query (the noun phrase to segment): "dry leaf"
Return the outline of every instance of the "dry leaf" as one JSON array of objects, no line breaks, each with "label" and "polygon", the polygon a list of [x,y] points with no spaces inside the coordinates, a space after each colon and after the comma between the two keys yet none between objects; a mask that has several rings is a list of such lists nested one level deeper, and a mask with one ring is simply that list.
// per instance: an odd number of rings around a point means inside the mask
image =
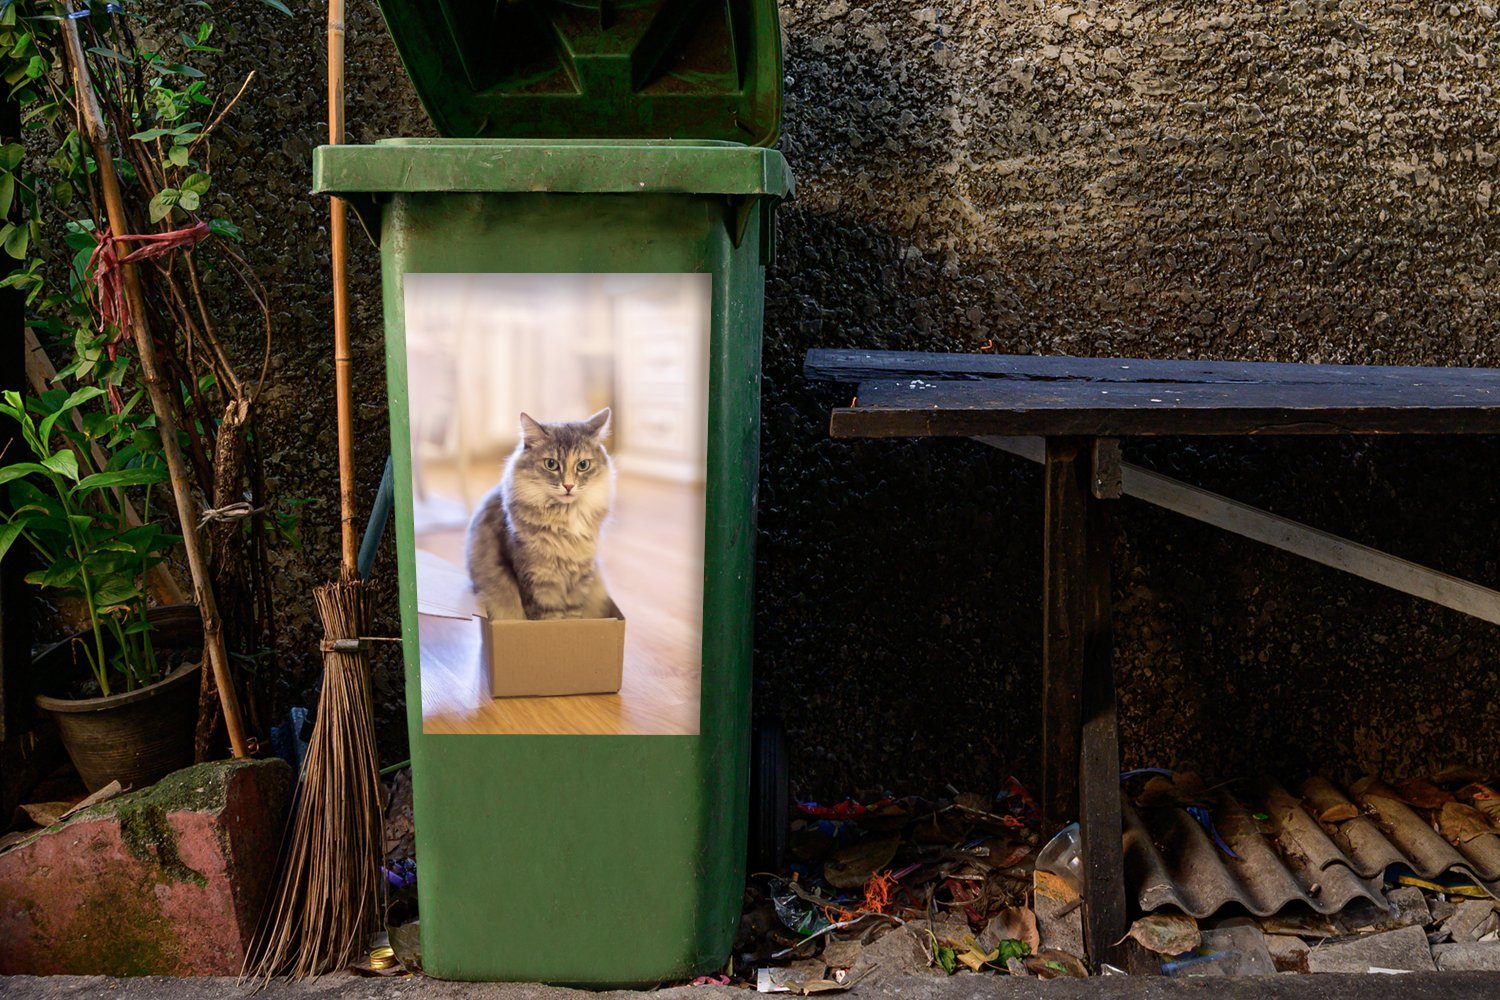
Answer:
[{"label": "dry leaf", "polygon": [[1454,801],[1454,796],[1425,778],[1414,778],[1403,783],[1396,789],[1403,802],[1420,809],[1434,810],[1442,808],[1446,803]]},{"label": "dry leaf", "polygon": [[1482,836],[1494,833],[1495,829],[1486,815],[1475,807],[1451,801],[1442,806],[1437,819],[1437,826],[1443,837],[1455,845],[1462,845]]},{"label": "dry leaf", "polygon": [[35,824],[41,827],[48,827],[58,822],[66,811],[72,807],[72,802],[63,801],[59,802],[25,803],[18,808]]},{"label": "dry leaf", "polygon": [[113,780],[107,784],[91,794],[66,811],[61,818],[65,819],[85,809],[116,797],[124,793],[124,788],[118,780]]},{"label": "dry leaf", "polygon": [[1493,825],[1500,827],[1500,794],[1486,784],[1475,782],[1460,788],[1456,794],[1459,799],[1469,802],[1489,819]]},{"label": "dry leaf", "polygon": [[1126,937],[1136,941],[1151,952],[1174,956],[1196,949],[1201,943],[1201,935],[1196,921],[1190,916],[1168,913],[1153,913],[1134,921]]},{"label": "dry leaf", "polygon": [[1347,802],[1332,803],[1316,816],[1321,823],[1341,823],[1355,818],[1360,815],[1358,808],[1354,804]]},{"label": "dry leaf", "polygon": [[1356,800],[1363,800],[1367,798],[1382,798],[1393,801],[1404,802],[1403,796],[1376,776],[1364,776],[1349,787],[1349,791]]},{"label": "dry leaf", "polygon": [[1057,950],[1047,950],[1026,959],[1024,963],[1025,969],[1044,979],[1050,979],[1062,977],[1088,978],[1087,968],[1079,958],[1069,953]]},{"label": "dry leaf", "polygon": [[899,845],[899,837],[887,837],[864,841],[839,850],[824,865],[824,877],[833,886],[843,889],[862,889],[873,874],[889,865],[894,858]]},{"label": "dry leaf", "polygon": [[1172,782],[1167,778],[1160,776],[1152,776],[1146,782],[1137,798],[1138,804],[1142,806],[1172,806],[1177,804],[1177,800]]},{"label": "dry leaf", "polygon": [[1435,784],[1448,786],[1487,781],[1488,775],[1467,764],[1451,764],[1440,768],[1431,775],[1431,779]]},{"label": "dry leaf", "polygon": [[[1002,910],[992,918],[991,925],[996,928],[998,940],[1014,939],[1020,941],[1027,946],[1033,955],[1040,950],[1040,937],[1035,914],[1029,907],[1010,907]],[[985,938],[990,938],[990,929],[987,925]]]}]

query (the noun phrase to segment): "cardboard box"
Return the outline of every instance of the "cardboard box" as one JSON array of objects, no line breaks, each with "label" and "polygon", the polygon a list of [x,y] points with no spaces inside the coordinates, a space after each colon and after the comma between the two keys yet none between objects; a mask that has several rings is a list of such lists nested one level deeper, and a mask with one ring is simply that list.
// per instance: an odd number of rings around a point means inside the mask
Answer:
[{"label": "cardboard box", "polygon": [[489,668],[491,697],[552,696],[582,694],[618,693],[622,682],[625,623],[624,618],[492,621],[476,615],[482,638],[482,655]]}]

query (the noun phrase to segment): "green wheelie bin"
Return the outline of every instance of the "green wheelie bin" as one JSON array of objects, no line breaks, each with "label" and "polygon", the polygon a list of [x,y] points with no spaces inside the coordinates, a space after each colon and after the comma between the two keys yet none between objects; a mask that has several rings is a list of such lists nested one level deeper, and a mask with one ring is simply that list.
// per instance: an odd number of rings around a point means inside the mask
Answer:
[{"label": "green wheelie bin", "polygon": [[[764,272],[773,252],[774,211],[793,183],[774,142],[779,128],[782,67],[775,0],[379,0],[403,62],[441,137],[322,147],[314,152],[314,190],[348,200],[380,246],[408,724],[412,757],[423,967],[433,977],[625,986],[681,979],[724,967],[738,922],[746,849],[753,556]],[[558,565],[516,554],[552,552]]]}]

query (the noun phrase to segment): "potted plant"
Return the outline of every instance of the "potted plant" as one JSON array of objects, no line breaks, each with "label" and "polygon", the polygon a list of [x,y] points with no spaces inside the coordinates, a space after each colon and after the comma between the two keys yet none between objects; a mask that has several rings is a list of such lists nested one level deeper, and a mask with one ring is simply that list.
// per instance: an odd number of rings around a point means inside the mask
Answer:
[{"label": "potted plant", "polygon": [[144,577],[180,541],[151,518],[151,487],[168,480],[152,418],[137,415],[140,392],[119,407],[85,407],[107,393],[95,385],[71,391],[58,388],[27,399],[9,390],[0,402],[0,416],[15,421],[34,459],[0,464],[0,486],[6,487],[9,502],[0,511],[0,559],[21,538],[34,550],[43,565],[25,578],[74,606],[88,627],[38,656],[39,705],[57,720],[68,753],[90,791],[114,780],[138,789],[192,762],[202,631],[195,609],[185,606],[149,609]]}]

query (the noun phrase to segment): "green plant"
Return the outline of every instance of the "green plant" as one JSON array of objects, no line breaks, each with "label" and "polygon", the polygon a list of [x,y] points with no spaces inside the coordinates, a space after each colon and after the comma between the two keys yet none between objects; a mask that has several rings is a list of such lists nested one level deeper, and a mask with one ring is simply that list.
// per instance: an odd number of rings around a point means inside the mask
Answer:
[{"label": "green plant", "polygon": [[[102,387],[115,407],[141,382],[131,336],[140,326],[149,331],[170,400],[163,426],[175,423],[188,474],[172,484],[203,508],[182,531],[197,536],[208,565],[193,571],[195,594],[207,594],[218,613],[205,616],[205,642],[243,662],[264,662],[277,649],[270,552],[285,502],[267,494],[257,422],[259,400],[268,378],[273,323],[270,296],[246,256],[245,235],[231,218],[216,143],[251,88],[254,72],[224,88],[214,80],[227,32],[220,28],[226,11],[250,18],[249,5],[205,2],[141,8],[132,1],[88,4],[67,0],[0,0],[0,82],[21,111],[24,143],[9,135],[0,142],[0,252],[21,262],[0,284],[25,295],[29,346],[57,360],[56,387]],[[101,263],[133,254],[146,314],[129,322],[107,293]],[[103,156],[119,179],[125,217],[112,233],[102,197]],[[85,131],[81,93],[92,95],[111,141],[99,160]],[[207,755],[218,709],[216,685],[204,680],[197,753]],[[282,0],[260,0],[261,5],[289,17]],[[67,55],[74,30],[82,47],[76,61]],[[256,727],[256,692],[244,693]],[[36,394],[50,386],[32,382]]]},{"label": "green plant", "polygon": [[[18,423],[22,439],[37,459],[0,465],[0,485],[8,485],[9,512],[0,511],[0,559],[18,539],[26,539],[45,564],[27,576],[27,581],[80,602],[89,616],[91,635],[82,648],[102,695],[131,690],[156,680],[159,672],[148,620],[144,576],[180,540],[149,519],[150,486],[166,481],[166,472],[157,455],[159,444],[149,419],[137,416],[138,392],[117,412],[105,407],[84,409],[106,392],[94,385],[71,392],[58,388],[28,399],[13,391],[4,392],[0,414]],[[132,523],[124,495],[133,488],[143,495],[144,523]],[[101,467],[92,457],[107,456]]]}]

